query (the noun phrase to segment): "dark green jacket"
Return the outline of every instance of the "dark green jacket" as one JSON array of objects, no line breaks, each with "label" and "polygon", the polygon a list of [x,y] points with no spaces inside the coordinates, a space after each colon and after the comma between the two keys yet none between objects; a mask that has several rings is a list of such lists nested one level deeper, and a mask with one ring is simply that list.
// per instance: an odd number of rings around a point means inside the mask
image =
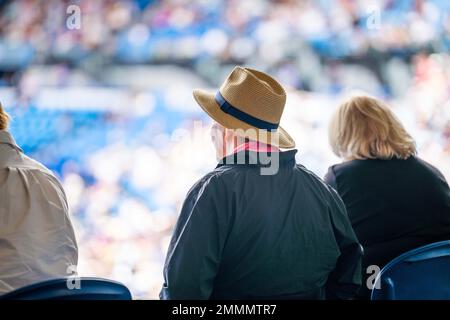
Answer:
[{"label": "dark green jacket", "polygon": [[[197,182],[189,191],[174,231],[167,256],[164,271],[164,284],[160,294],[160,299],[214,299],[297,298],[301,299],[352,298],[361,284],[361,264],[362,250],[350,225],[344,205],[336,192],[304,167],[295,163],[296,150],[278,153],[270,162],[261,154],[251,151],[243,151],[223,159],[216,169]],[[261,170],[270,167],[278,169],[275,174],[263,174]],[[245,164],[235,164],[239,160],[245,159]]]}]

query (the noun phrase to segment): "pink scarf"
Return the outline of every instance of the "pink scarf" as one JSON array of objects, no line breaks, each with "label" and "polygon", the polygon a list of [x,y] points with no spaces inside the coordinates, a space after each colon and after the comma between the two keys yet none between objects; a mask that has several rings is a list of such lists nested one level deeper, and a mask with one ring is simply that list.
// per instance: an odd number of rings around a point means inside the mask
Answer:
[{"label": "pink scarf", "polygon": [[251,141],[245,143],[238,146],[234,149],[233,153],[236,153],[240,151],[247,151],[266,152],[278,152],[281,150],[280,149],[274,146],[260,142]]}]

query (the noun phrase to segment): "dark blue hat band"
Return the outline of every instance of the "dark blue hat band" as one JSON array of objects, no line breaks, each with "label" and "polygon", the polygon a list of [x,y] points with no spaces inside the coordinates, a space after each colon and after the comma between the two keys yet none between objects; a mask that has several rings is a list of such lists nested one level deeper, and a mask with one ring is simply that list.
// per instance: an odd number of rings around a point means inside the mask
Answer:
[{"label": "dark blue hat band", "polygon": [[279,124],[277,123],[273,123],[269,122],[256,118],[251,115],[244,112],[238,109],[232,105],[227,101],[218,90],[215,96],[215,100],[220,107],[222,111],[248,124],[260,129],[273,130],[278,128]]}]

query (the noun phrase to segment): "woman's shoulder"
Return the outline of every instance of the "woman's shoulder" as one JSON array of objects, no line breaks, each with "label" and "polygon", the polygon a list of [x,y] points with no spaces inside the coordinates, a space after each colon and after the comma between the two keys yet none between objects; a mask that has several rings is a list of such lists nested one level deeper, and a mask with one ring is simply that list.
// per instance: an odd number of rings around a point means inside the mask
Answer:
[{"label": "woman's shoulder", "polygon": [[345,161],[331,165],[328,170],[334,174],[342,172],[346,172],[346,171],[358,168],[362,168],[373,165],[374,160],[370,159],[366,160],[354,159],[356,160],[351,160]]},{"label": "woman's shoulder", "polygon": [[401,160],[361,159],[354,159],[338,163],[330,166],[324,179],[330,184],[338,185],[338,180],[353,181],[365,181],[379,175],[389,176],[391,172],[400,172],[403,170],[398,166],[402,167],[404,164],[397,161],[405,161]]},{"label": "woman's shoulder", "polygon": [[411,157],[411,162],[413,162],[417,168],[419,168],[424,172],[425,172],[432,176],[445,180],[445,178],[441,171],[436,167],[430,163],[418,157]]},{"label": "woman's shoulder", "polygon": [[396,158],[387,160],[375,159],[368,159],[362,160],[358,159],[347,161],[330,166],[329,172],[335,176],[349,174],[353,176],[357,174],[373,173],[378,174],[388,174],[391,172],[396,175],[402,172],[406,174],[409,173],[413,175],[426,175],[436,177],[443,178],[443,174],[436,167],[417,156],[411,156],[406,159],[398,159]]}]

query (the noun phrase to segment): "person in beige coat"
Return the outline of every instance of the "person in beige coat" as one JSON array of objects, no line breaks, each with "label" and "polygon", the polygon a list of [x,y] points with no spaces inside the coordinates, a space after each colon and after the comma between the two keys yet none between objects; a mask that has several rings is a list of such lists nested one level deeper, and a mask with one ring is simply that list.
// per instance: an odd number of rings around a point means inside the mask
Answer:
[{"label": "person in beige coat", "polygon": [[69,216],[66,196],[60,183],[50,170],[36,161],[26,156],[16,143],[13,137],[7,130],[9,117],[0,105],[0,295],[29,284],[53,278],[72,276],[76,273],[76,267],[78,259],[78,248],[73,228]]}]

